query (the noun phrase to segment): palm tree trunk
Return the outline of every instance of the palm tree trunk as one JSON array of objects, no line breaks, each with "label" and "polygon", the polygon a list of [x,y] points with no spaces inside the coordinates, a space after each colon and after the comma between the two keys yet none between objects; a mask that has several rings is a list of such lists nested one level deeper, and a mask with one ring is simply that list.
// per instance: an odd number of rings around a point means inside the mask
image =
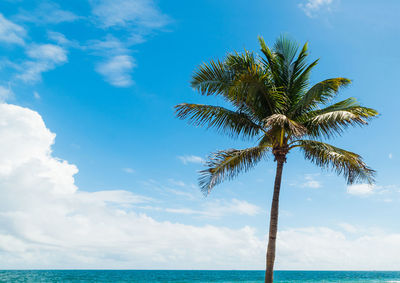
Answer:
[{"label": "palm tree trunk", "polygon": [[271,208],[270,219],[269,236],[267,252],[266,259],[266,264],[265,283],[273,283],[273,275],[275,256],[276,244],[276,240],[278,225],[279,201],[280,190],[282,174],[283,169],[283,165],[285,161],[285,156],[277,156],[276,161],[277,159],[277,165],[273,197]]}]

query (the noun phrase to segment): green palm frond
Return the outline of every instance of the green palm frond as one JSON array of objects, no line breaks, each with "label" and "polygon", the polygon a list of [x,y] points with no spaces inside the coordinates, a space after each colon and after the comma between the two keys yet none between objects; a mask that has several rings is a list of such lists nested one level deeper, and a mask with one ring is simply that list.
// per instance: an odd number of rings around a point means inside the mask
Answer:
[{"label": "green palm frond", "polygon": [[257,62],[255,57],[253,53],[245,50],[245,52],[241,53],[236,52],[228,54],[225,58],[224,63],[227,67],[230,70],[235,74],[241,74],[252,68]]},{"label": "green palm frond", "polygon": [[310,140],[299,140],[297,145],[304,151],[305,158],[309,160],[322,168],[334,170],[339,175],[343,175],[347,180],[348,184],[360,181],[366,181],[369,183],[374,183],[374,175],[375,171],[373,170],[364,163],[361,156],[355,153],[335,147],[326,143]]},{"label": "green palm frond", "polygon": [[206,105],[183,103],[175,106],[177,117],[181,119],[188,119],[193,124],[197,126],[207,126],[207,128],[214,128],[219,131],[228,134],[233,137],[238,137],[243,136],[247,138],[253,137],[259,134],[262,129],[262,127],[255,123],[250,116],[245,113],[232,111],[222,107]]},{"label": "green palm frond", "polygon": [[299,73],[295,75],[297,76],[293,76],[293,81],[289,87],[288,88],[288,94],[291,98],[292,100],[292,104],[297,102],[299,96],[302,95],[309,86],[309,82],[310,74],[312,70],[318,63],[319,59],[317,59],[310,64],[305,66],[295,71]]},{"label": "green palm frond", "polygon": [[224,63],[218,60],[216,61],[212,60],[208,63],[204,63],[198,67],[198,69],[194,72],[191,83],[191,86],[198,91],[203,95],[222,95],[226,94],[227,90],[232,84],[232,74],[226,67]]},{"label": "green palm frond", "polygon": [[325,80],[316,84],[308,90],[296,105],[295,112],[300,113],[312,110],[319,104],[325,104],[333,97],[338,93],[339,89],[348,85],[352,82],[348,79],[344,78],[334,78],[332,79]]},{"label": "green palm frond", "polygon": [[377,111],[373,109],[365,107],[359,105],[355,98],[348,98],[348,99],[341,101],[323,109],[309,112],[304,116],[299,118],[300,120],[304,119],[303,123],[308,130],[309,135],[313,137],[323,136],[329,138],[342,133],[347,127],[359,125],[360,126],[368,124],[368,120],[378,115]]},{"label": "green palm frond", "polygon": [[229,150],[219,151],[210,156],[210,157],[206,164],[208,168],[200,172],[199,184],[203,192],[207,194],[218,184],[227,179],[231,179],[235,177],[241,172],[245,172],[252,168],[265,156],[269,149],[267,146],[259,146],[240,150],[233,149]]}]

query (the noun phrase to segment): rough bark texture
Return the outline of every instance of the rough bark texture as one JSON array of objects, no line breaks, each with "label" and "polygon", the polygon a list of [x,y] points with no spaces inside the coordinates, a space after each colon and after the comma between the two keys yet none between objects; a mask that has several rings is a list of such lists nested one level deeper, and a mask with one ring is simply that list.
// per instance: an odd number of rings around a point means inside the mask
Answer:
[{"label": "rough bark texture", "polygon": [[277,167],[275,180],[273,198],[271,208],[270,219],[269,236],[267,252],[266,259],[266,264],[265,283],[273,283],[273,274],[275,257],[276,241],[278,225],[279,200],[281,181],[283,166],[286,160],[285,154],[276,154]]}]

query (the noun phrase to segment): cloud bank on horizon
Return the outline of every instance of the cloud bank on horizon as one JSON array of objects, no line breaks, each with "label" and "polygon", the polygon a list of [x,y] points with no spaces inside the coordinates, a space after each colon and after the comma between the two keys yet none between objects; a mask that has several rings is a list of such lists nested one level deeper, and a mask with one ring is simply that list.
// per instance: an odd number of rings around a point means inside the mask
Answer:
[{"label": "cloud bank on horizon", "polygon": [[[2,196],[0,204],[0,265],[4,268],[122,268],[205,269],[263,269],[265,238],[257,236],[256,229],[248,226],[236,229],[210,225],[198,226],[166,221],[159,221],[137,210],[142,205],[152,206],[153,198],[122,190],[106,190],[87,192],[77,188],[73,176],[79,172],[76,166],[53,156],[52,151],[56,136],[46,126],[41,116],[36,112],[24,107],[2,103],[0,109],[0,190]],[[338,229],[315,227],[285,229],[279,232],[277,267],[283,269],[400,269],[397,259],[400,249],[400,235],[372,229],[364,229],[343,223]],[[202,212],[185,209],[177,210],[162,208],[168,213],[183,213],[222,218],[224,214],[241,213],[252,215],[260,212],[258,207],[243,201],[233,200],[231,205],[220,201],[214,206],[209,206]],[[210,215],[214,208],[215,214]]]}]

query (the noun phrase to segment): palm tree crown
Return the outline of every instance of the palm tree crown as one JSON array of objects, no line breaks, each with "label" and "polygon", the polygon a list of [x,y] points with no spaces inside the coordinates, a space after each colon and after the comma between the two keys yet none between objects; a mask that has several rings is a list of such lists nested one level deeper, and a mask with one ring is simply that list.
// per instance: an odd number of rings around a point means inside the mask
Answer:
[{"label": "palm tree crown", "polygon": [[345,78],[335,78],[324,80],[310,87],[310,72],[317,65],[318,60],[307,64],[308,50],[307,42],[300,50],[299,45],[281,35],[272,48],[267,47],[263,39],[259,38],[263,57],[248,51],[228,54],[222,61],[218,60],[203,64],[195,71],[191,84],[200,94],[221,96],[232,105],[234,111],[217,106],[184,103],[176,106],[177,117],[187,119],[195,125],[210,127],[234,137],[257,138],[257,144],[253,147],[239,150],[233,149],[219,151],[211,155],[207,163],[207,169],[202,171],[199,182],[202,190],[207,194],[216,185],[227,179],[233,178],[241,172],[248,170],[271,153],[278,159],[286,159],[286,154],[291,150],[297,148],[303,151],[305,158],[321,167],[331,169],[344,176],[349,184],[359,181],[373,182],[374,171],[366,165],[360,155],[333,146],[322,141],[339,135],[348,127],[356,125],[366,125],[368,120],[378,114],[374,109],[361,106],[354,97],[333,103],[332,100],[341,88],[349,85],[351,81]]}]

